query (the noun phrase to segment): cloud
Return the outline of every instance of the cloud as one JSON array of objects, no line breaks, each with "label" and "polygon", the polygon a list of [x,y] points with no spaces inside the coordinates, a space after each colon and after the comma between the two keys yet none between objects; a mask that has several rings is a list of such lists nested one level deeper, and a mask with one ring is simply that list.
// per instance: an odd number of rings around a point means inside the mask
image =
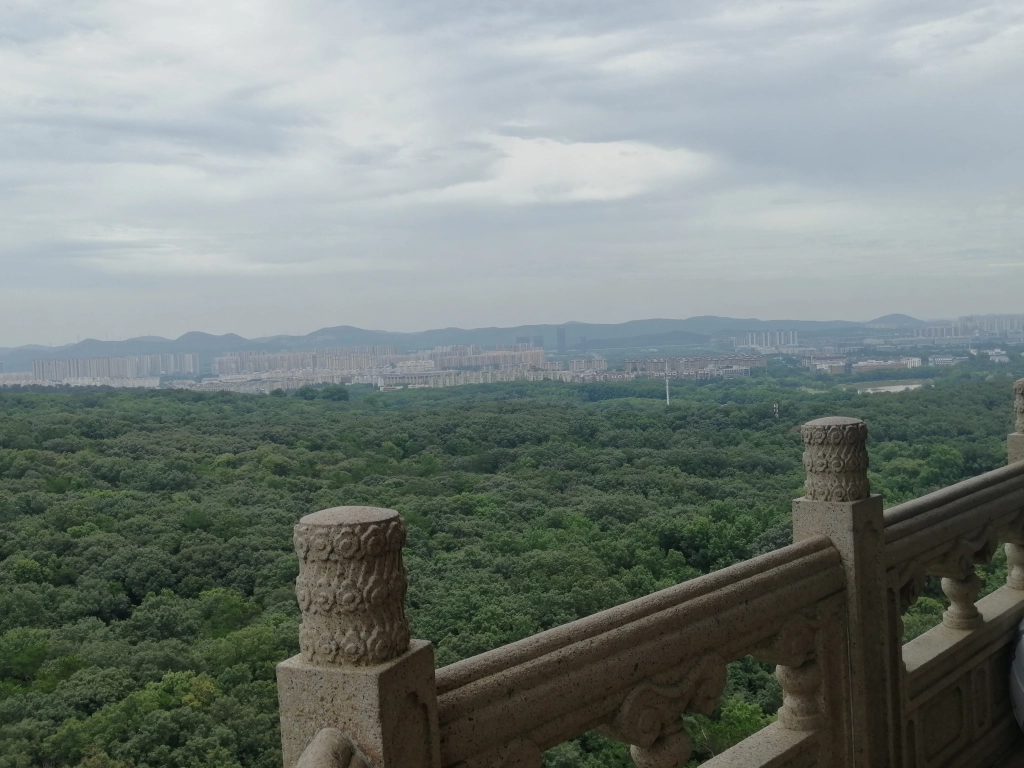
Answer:
[{"label": "cloud", "polygon": [[[981,0],[968,6],[902,0],[723,0],[547,3],[533,0],[502,6],[467,0],[390,2],[144,0],[129,5],[108,0],[11,0],[0,42],[0,323],[0,345],[34,340],[34,326],[54,336],[131,334],[142,315],[162,319],[144,330],[168,336],[196,327],[274,334],[282,316],[294,330],[340,323],[394,327],[686,314],[877,315],[896,310],[931,315],[1019,308],[1019,292],[1007,276],[1023,259],[1024,100],[1024,8],[1012,0]],[[827,275],[840,275],[850,298],[808,303],[801,296],[835,289]],[[109,312],[120,294],[139,302],[133,312]],[[180,291],[205,298],[187,307],[175,297]]]},{"label": "cloud", "polygon": [[548,203],[611,201],[638,196],[674,181],[691,181],[706,176],[714,165],[710,157],[683,149],[663,149],[639,142],[626,141],[606,142],[561,142],[545,138],[528,139],[505,136],[491,136],[487,142],[499,153],[486,180],[459,183],[422,195],[421,199],[449,202],[495,202],[514,205]]}]

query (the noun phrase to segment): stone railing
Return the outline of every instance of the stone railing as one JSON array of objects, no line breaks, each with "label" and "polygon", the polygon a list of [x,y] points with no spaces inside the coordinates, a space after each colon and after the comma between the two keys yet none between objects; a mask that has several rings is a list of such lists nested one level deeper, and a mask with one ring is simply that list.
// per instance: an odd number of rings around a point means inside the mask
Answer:
[{"label": "stone railing", "polygon": [[[631,745],[633,761],[642,768],[685,767],[693,748],[679,715],[713,712],[724,689],[727,663],[748,655],[774,664],[785,697],[776,722],[708,762],[709,768],[773,768],[815,766],[942,768],[987,766],[1023,740],[1010,711],[1008,688],[1009,655],[1016,627],[1024,617],[1024,380],[1016,384],[1017,431],[1008,438],[1010,465],[884,511],[881,498],[868,489],[867,426],[857,419],[825,418],[803,425],[805,494],[793,504],[793,545],[437,670],[430,642],[410,639],[405,614],[404,525],[396,511],[347,506],[308,515],[294,529],[300,569],[296,590],[301,611],[300,654],[278,667],[284,768],[539,768],[543,751],[592,729]],[[941,625],[902,646],[902,612],[916,600],[929,576],[939,577],[950,604]],[[1006,542],[1008,583],[980,601],[975,565],[990,562],[999,542]]]}]

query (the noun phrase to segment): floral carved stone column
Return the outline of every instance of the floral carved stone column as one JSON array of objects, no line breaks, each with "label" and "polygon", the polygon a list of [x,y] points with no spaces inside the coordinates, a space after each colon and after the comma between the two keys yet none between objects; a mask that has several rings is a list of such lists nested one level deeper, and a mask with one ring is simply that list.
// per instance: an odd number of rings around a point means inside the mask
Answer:
[{"label": "floral carved stone column", "polygon": [[[899,659],[893,657],[891,648],[900,648],[894,625],[900,614],[893,615],[884,562],[884,522],[881,496],[871,494],[868,476],[867,426],[856,418],[832,417],[812,421],[799,428],[804,446],[805,496],[793,501],[793,530],[795,542],[821,535],[829,537],[841,557],[846,577],[847,629],[850,679],[839,688],[847,688],[853,722],[834,738],[852,738],[854,743],[839,748],[852,753],[853,765],[864,768],[896,764],[899,715]],[[794,698],[809,698],[808,682],[787,671],[779,678],[785,681],[792,677]],[[835,707],[828,720],[835,721],[838,714]]]},{"label": "floral carved stone column", "polygon": [[404,611],[406,577],[402,557],[405,534],[404,524],[396,511],[365,507],[349,507],[325,510],[305,517],[295,526],[294,541],[300,564],[296,593],[303,619],[300,629],[300,647],[303,658],[310,663],[367,665],[385,662],[405,652],[409,645],[409,630]]},{"label": "floral carved stone column", "polygon": [[805,448],[802,461],[806,472],[805,487],[805,498],[814,501],[841,502],[851,502],[870,497],[870,487],[867,474],[868,456],[866,448],[867,428],[862,420],[840,417],[831,417],[809,422],[801,427],[801,435]]},{"label": "floral carved stone column", "polygon": [[365,763],[376,768],[436,768],[440,760],[432,645],[427,641],[411,640],[405,613],[406,573],[401,555],[406,535],[403,521],[396,511],[369,507],[337,507],[306,515],[294,528],[294,546],[300,562],[295,592],[303,618],[299,631],[300,654],[280,664],[277,671],[280,702],[284,767],[293,768],[321,731],[338,731],[355,746]]}]

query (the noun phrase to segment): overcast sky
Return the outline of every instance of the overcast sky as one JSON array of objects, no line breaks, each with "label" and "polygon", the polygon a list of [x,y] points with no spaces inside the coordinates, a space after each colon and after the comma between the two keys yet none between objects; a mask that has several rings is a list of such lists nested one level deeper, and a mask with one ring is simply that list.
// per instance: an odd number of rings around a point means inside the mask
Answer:
[{"label": "overcast sky", "polygon": [[714,314],[782,319],[868,319],[891,311],[932,318],[979,312],[1024,312],[1024,2],[675,0],[499,2],[488,0],[224,1],[0,0],[0,346],[201,331],[259,336],[344,324],[393,330]]}]

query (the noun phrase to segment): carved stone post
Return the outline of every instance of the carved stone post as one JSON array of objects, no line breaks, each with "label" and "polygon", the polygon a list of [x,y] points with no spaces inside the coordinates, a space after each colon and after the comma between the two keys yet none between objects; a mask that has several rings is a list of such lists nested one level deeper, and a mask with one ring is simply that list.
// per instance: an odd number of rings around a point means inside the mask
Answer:
[{"label": "carved stone post", "polygon": [[396,511],[368,507],[339,507],[304,516],[294,530],[294,541],[300,567],[295,589],[302,615],[299,637],[301,653],[277,666],[284,767],[293,768],[315,737],[324,729],[335,729],[350,740],[368,763],[379,768],[437,768],[440,762],[433,652],[430,642],[410,639],[404,608],[406,577],[402,556],[406,528]]},{"label": "carved stone post", "polygon": [[1014,383],[1015,432],[1008,436],[1008,462],[1012,464],[1019,461],[1024,461],[1024,379],[1020,379]]},{"label": "carved stone post", "polygon": [[836,416],[810,422],[801,427],[806,475],[805,496],[793,502],[793,530],[795,542],[819,535],[827,535],[839,551],[846,574],[847,632],[849,651],[849,688],[851,709],[852,764],[859,767],[897,766],[899,723],[899,637],[894,637],[884,563],[884,532],[881,496],[871,494],[868,480],[867,427],[861,420]]},{"label": "carved stone post", "polygon": [[[1007,439],[1008,455],[1008,463],[1012,464],[1019,461],[1024,461],[1024,379],[1019,379],[1014,385],[1015,433],[1009,434]],[[1005,546],[1008,564],[1007,585],[1015,589],[1024,590],[1024,536],[1019,535],[1012,538]]]}]

